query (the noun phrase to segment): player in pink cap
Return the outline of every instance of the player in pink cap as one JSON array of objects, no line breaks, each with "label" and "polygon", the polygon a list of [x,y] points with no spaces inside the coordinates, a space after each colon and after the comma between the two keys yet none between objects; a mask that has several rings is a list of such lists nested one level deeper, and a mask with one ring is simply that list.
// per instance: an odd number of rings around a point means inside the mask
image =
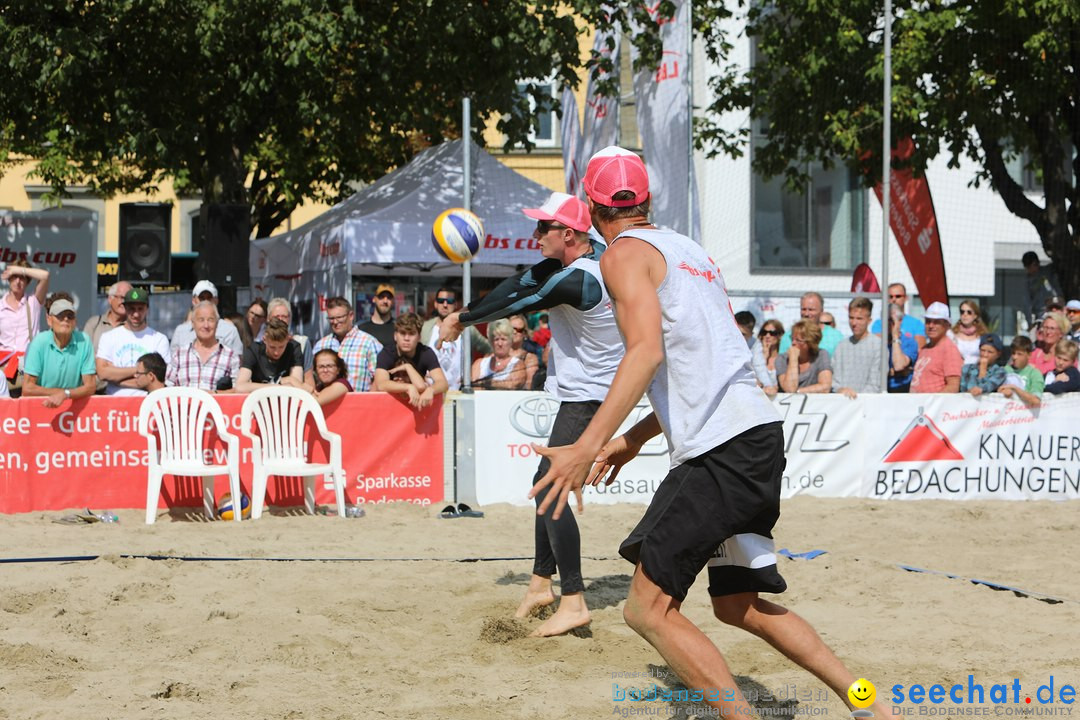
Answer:
[{"label": "player in pink cap", "polygon": [[[688,688],[703,691],[704,699],[726,716],[752,716],[720,651],[704,633],[681,613],[681,605],[699,572],[706,566],[715,617],[759,636],[825,682],[848,703],[847,689],[856,680],[806,621],[785,608],[760,598],[758,592],[782,593],[787,585],[777,570],[771,531],[778,517],[784,457],[784,438],[780,417],[754,379],[750,353],[734,319],[721,273],[699,244],[675,232],[656,228],[649,220],[650,199],[648,174],[642,159],[620,147],[608,147],[590,158],[584,181],[593,225],[610,245],[600,264],[625,342],[625,352],[609,392],[587,428],[572,445],[533,449],[550,461],[550,471],[533,486],[532,495],[547,495],[537,512],[560,515],[570,491],[614,477],[648,440],[663,431],[671,449],[671,469],[636,528],[620,547],[620,555],[636,565],[624,612],[627,623],[658,650]],[[622,436],[611,438],[645,391],[655,411]],[[879,704],[874,709],[883,720],[889,713]]]},{"label": "player in pink cap", "polygon": [[[448,315],[441,324],[440,342],[454,341],[466,326],[537,310],[548,310],[550,332],[548,372],[544,390],[561,402],[548,442],[551,447],[571,443],[582,433],[606,395],[622,354],[622,344],[598,264],[605,245],[589,238],[591,222],[586,204],[572,195],[555,192],[540,207],[525,209],[523,214],[538,221],[533,234],[545,259],[517,276],[507,279],[465,311]],[[540,607],[555,603],[551,577],[557,569],[561,582],[561,597],[557,611],[532,633],[541,636],[559,635],[589,623],[590,615],[585,601],[580,555],[580,535],[574,515],[568,511],[557,518],[548,513],[535,518],[535,561],[530,583],[515,615],[525,618]],[[542,458],[533,482],[547,474],[548,462]],[[539,493],[536,498],[538,506],[546,495]]]}]

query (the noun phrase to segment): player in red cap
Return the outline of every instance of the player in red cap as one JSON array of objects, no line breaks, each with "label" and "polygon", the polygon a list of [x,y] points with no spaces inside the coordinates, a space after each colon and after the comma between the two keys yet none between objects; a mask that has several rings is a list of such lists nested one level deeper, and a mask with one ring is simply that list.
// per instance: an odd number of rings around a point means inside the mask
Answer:
[{"label": "player in red cap", "polygon": [[[440,341],[454,341],[466,326],[537,310],[548,310],[550,332],[548,373],[544,389],[561,403],[548,441],[553,447],[573,442],[587,426],[606,394],[622,354],[622,344],[598,264],[605,245],[589,238],[591,222],[586,203],[565,193],[553,193],[541,207],[522,211],[538,223],[533,235],[545,259],[517,276],[507,279],[465,311],[448,315],[441,325]],[[561,597],[558,610],[533,633],[540,636],[559,635],[591,621],[585,599],[580,557],[580,534],[573,514],[569,511],[556,518],[550,514],[537,515],[535,522],[535,562],[529,586],[516,614],[519,618],[555,601],[551,578],[557,568],[561,582]],[[547,474],[548,462],[542,458],[533,482]],[[537,504],[543,503],[544,493],[536,495]]]},{"label": "player in red cap", "polygon": [[[623,614],[628,624],[655,647],[688,688],[703,690],[705,699],[725,716],[752,716],[718,647],[679,611],[689,588],[703,567],[709,566],[709,590],[716,618],[757,635],[821,679],[848,703],[847,688],[856,680],[806,621],[785,608],[760,598],[758,592],[782,593],[787,586],[777,570],[771,531],[778,517],[781,477],[785,465],[783,433],[779,415],[755,381],[750,353],[734,319],[721,273],[699,244],[675,232],[656,228],[648,219],[650,200],[648,175],[642,159],[620,147],[608,147],[591,157],[584,180],[593,225],[610,245],[600,262],[626,348],[608,394],[580,439],[568,446],[533,449],[550,461],[550,472],[535,484],[532,495],[547,493],[537,512],[560,515],[570,491],[614,477],[648,440],[663,431],[671,448],[671,469],[636,528],[620,547],[620,553],[636,566]],[[655,411],[619,438],[611,438],[646,390]],[[888,712],[879,705],[874,708],[884,719]]]}]

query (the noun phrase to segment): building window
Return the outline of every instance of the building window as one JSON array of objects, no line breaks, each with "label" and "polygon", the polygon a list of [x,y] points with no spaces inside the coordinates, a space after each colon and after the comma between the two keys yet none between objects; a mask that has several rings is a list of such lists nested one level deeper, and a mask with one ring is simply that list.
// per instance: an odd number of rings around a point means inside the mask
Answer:
[{"label": "building window", "polygon": [[531,83],[539,90],[542,99],[538,102],[536,97],[528,93],[529,82],[518,83],[518,92],[529,97],[530,110],[536,117],[528,137],[537,147],[552,148],[559,146],[560,135],[558,118],[554,110],[557,86],[554,80],[544,80]]},{"label": "building window", "polygon": [[860,188],[855,173],[843,166],[826,169],[818,163],[806,168],[810,179],[803,192],[794,192],[786,188],[782,176],[766,180],[755,171],[753,181],[752,269],[815,270],[851,271],[866,259],[866,192]]}]

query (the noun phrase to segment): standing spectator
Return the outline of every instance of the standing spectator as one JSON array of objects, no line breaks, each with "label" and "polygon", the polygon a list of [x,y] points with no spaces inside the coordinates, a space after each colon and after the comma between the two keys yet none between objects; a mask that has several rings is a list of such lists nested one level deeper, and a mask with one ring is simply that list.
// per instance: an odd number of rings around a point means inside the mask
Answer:
[{"label": "standing spectator", "polygon": [[1029,407],[1039,407],[1041,403],[1041,397],[1044,391],[1045,381],[1043,374],[1034,369],[1029,363],[1030,357],[1033,347],[1032,341],[1025,336],[1016,336],[1011,345],[1011,364],[1006,370],[1006,378],[999,390],[1002,394],[1009,398],[1017,397]]},{"label": "standing spectator", "polygon": [[306,335],[296,335],[291,332],[291,305],[289,301],[281,297],[277,297],[270,300],[266,307],[268,320],[276,319],[284,323],[290,330],[290,339],[294,340],[301,346],[305,384],[312,386],[316,385],[313,370],[313,351],[312,344]]},{"label": "standing spectator", "polygon": [[[83,332],[89,335],[96,353],[102,335],[106,332],[123,324],[126,317],[126,311],[123,303],[124,297],[132,288],[131,284],[126,281],[119,281],[111,286],[106,295],[108,310],[104,313],[90,317],[83,327]],[[100,390],[104,390],[104,383],[99,380]]]},{"label": "standing spectator", "polygon": [[[837,345],[844,339],[842,334],[834,328],[827,325],[822,325],[820,320],[823,309],[823,298],[819,293],[811,291],[806,293],[801,297],[800,306],[800,315],[802,320],[816,323],[821,331],[820,349],[831,355]],[[791,345],[792,336],[789,332],[781,340],[779,352],[782,356],[787,353]]]},{"label": "standing spectator", "polygon": [[1055,355],[1058,342],[1065,337],[1071,326],[1064,314],[1060,313],[1050,313],[1042,318],[1038,328],[1036,348],[1031,357],[1031,364],[1040,372],[1045,374],[1053,370],[1055,366]]},{"label": "standing spectator", "polygon": [[800,320],[793,325],[790,333],[791,345],[786,353],[778,356],[776,362],[776,370],[781,390],[788,393],[829,393],[832,387],[832,372],[829,352],[821,348],[822,328],[816,320]]},{"label": "standing spectator", "polygon": [[827,326],[831,327],[835,329],[836,327],[835,317],[831,313],[827,311],[823,311],[819,319],[822,326]]},{"label": "standing spectator", "polygon": [[167,368],[164,358],[158,352],[145,354],[137,359],[134,371],[134,378],[140,390],[145,394],[164,388]]},{"label": "standing spectator", "polygon": [[[926,345],[926,333],[924,323],[914,316],[907,313],[907,303],[908,297],[905,284],[900,283],[893,283],[888,286],[888,296],[890,305],[895,305],[899,307],[902,320],[900,327],[901,337],[909,337],[915,342],[918,351]],[[881,336],[881,319],[875,319],[871,327],[870,333]]]},{"label": "standing spectator", "polygon": [[188,346],[174,348],[172,359],[167,372],[167,381],[170,386],[195,387],[210,392],[232,390],[239,377],[240,355],[218,339],[217,326],[221,324],[216,304],[204,300],[194,307],[191,321],[196,337]]},{"label": "standing spectator", "polygon": [[960,303],[959,311],[960,315],[959,319],[952,327],[952,334],[951,338],[960,352],[965,365],[978,363],[980,356],[981,338],[989,332],[982,318],[980,307],[974,299],[967,299]]},{"label": "standing spectator", "polygon": [[373,389],[382,392],[405,395],[409,405],[418,409],[430,406],[435,396],[447,392],[448,384],[435,352],[420,341],[423,322],[416,313],[406,313],[396,319],[393,344],[383,347],[378,356]]},{"label": "standing spectator", "polygon": [[785,331],[782,323],[775,319],[768,319],[763,324],[758,336],[759,342],[756,347],[760,348],[760,354],[765,364],[766,373],[764,376],[758,375],[758,382],[769,397],[773,397],[779,390],[779,386],[775,364],[778,354],[779,342]]},{"label": "standing spectator", "polygon": [[22,393],[22,397],[44,397],[44,406],[53,408],[58,407],[67,399],[76,399],[92,395],[97,391],[96,367],[92,342],[86,334],[75,329],[76,317],[74,301],[71,295],[64,291],[53,294],[46,302],[47,321],[51,330],[39,333],[29,344],[25,364],[25,382]]},{"label": "standing spectator", "polygon": [[992,333],[987,333],[980,338],[980,357],[978,362],[963,365],[961,375],[960,392],[968,392],[973,396],[995,392],[1004,382],[1007,374],[1004,365],[1004,347],[1000,337]]},{"label": "standing spectator", "polygon": [[297,342],[290,339],[288,326],[278,320],[267,321],[263,342],[256,342],[244,352],[235,389],[242,393],[250,393],[267,384],[277,384],[311,390],[303,382],[302,354]]},{"label": "standing spectator", "polygon": [[775,375],[770,378],[766,361],[759,340],[754,337],[754,328],[756,324],[756,319],[753,313],[744,310],[734,314],[735,321],[751,352],[751,365],[759,386],[766,387],[771,381],[775,385]]},{"label": "standing spectator", "polygon": [[1065,307],[1065,313],[1070,323],[1070,330],[1068,334],[1068,338],[1075,341],[1080,341],[1080,300],[1069,300]]},{"label": "standing spectator", "polygon": [[374,374],[379,348],[378,340],[354,326],[354,314],[351,303],[343,297],[329,298],[326,304],[326,314],[332,332],[320,339],[313,348],[315,353],[323,349],[333,349],[341,356],[349,370],[349,380],[355,391],[364,392],[370,389]]},{"label": "standing spectator", "polygon": [[505,319],[500,319],[488,324],[488,334],[492,348],[492,353],[474,362],[472,368],[472,381],[475,386],[487,389],[506,389],[517,390],[524,389],[526,377],[524,363],[511,351],[513,331],[509,321]]},{"label": "standing spectator", "polygon": [[149,294],[140,288],[133,288],[124,297],[126,315],[124,325],[109,331],[101,337],[96,356],[98,376],[107,382],[106,395],[137,396],[145,395],[145,390],[136,380],[136,364],[143,355],[157,352],[162,358],[170,357],[169,342],[166,336],[147,325]]},{"label": "standing spectator", "polygon": [[848,314],[852,336],[838,344],[832,362],[833,373],[832,390],[854,400],[859,392],[881,393],[881,342],[868,333],[873,306],[871,301],[864,297],[857,297],[849,303]]},{"label": "standing spectator", "polygon": [[910,389],[912,393],[955,393],[959,391],[961,370],[963,363],[961,354],[954,344],[947,336],[950,324],[950,312],[948,306],[941,302],[934,302],[927,309],[924,318],[927,336],[927,344],[918,354]]},{"label": "standing spectator", "polygon": [[359,329],[376,339],[380,344],[380,350],[394,345],[395,323],[392,315],[396,295],[394,287],[386,283],[377,286],[375,296],[372,302],[373,306],[373,312],[370,320],[360,325]]},{"label": "standing spectator", "polygon": [[250,303],[244,314],[244,320],[247,336],[242,332],[241,337],[244,342],[244,348],[248,347],[253,341],[262,341],[265,328],[265,324],[268,319],[269,310],[267,302],[258,297]]},{"label": "standing spectator", "polygon": [[[12,397],[18,397],[22,384],[22,360],[30,342],[39,331],[40,315],[47,294],[49,282],[49,272],[44,269],[34,268],[26,259],[19,259],[9,263],[0,275],[0,280],[8,282],[9,290],[0,300],[0,369],[6,379]],[[27,292],[30,284],[36,280],[37,284],[34,293]]]},{"label": "standing spectator", "polygon": [[1044,392],[1056,395],[1071,392],[1080,391],[1080,371],[1076,366],[1079,345],[1075,342],[1067,339],[1061,339],[1055,347],[1055,368],[1046,375]]},{"label": "standing spectator", "polygon": [[[428,346],[434,349],[439,359],[440,364],[451,390],[457,390],[461,387],[463,363],[462,356],[464,340],[460,336],[451,341],[447,340],[439,343],[440,333],[444,319],[456,311],[458,307],[456,290],[446,287],[440,287],[436,293],[434,304],[435,315],[424,323],[421,334],[421,339],[427,339]],[[470,336],[470,347],[473,352],[488,353],[492,346],[474,326],[469,326],[467,331]]]},{"label": "standing spectator", "polygon": [[889,366],[888,393],[909,393],[913,371],[920,349],[915,338],[910,335],[903,333],[902,329],[905,316],[899,305],[889,303],[889,322],[888,327],[890,336],[889,349]]},{"label": "standing spectator", "polygon": [[326,406],[345,396],[349,392],[354,391],[348,380],[348,370],[343,360],[334,350],[324,349],[314,355],[314,387],[313,394],[320,406]]},{"label": "standing spectator", "polygon": [[[216,324],[216,336],[219,341],[239,356],[244,352],[244,346],[236,327],[230,322]],[[172,351],[190,346],[196,340],[196,334],[192,324],[192,310],[187,320],[175,328],[170,346]],[[210,302],[216,307],[218,303],[218,292],[216,287],[212,282],[205,280],[198,281],[192,291],[192,308],[202,302]]]},{"label": "standing spectator", "polygon": [[1052,268],[1040,266],[1040,261],[1036,253],[1028,250],[1022,257],[1022,264],[1026,273],[1027,289],[1029,304],[1029,321],[1034,322],[1045,310],[1046,301],[1051,297],[1060,295]]}]

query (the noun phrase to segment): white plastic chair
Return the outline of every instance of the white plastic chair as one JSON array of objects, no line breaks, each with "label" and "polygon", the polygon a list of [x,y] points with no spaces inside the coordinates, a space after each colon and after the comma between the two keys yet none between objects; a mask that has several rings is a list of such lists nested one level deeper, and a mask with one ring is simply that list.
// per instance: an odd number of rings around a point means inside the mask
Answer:
[{"label": "white plastic chair", "polygon": [[[334,483],[338,516],[345,517],[345,503],[344,496],[345,474],[342,461],[342,447],[340,435],[328,431],[322,409],[311,394],[298,388],[273,385],[253,391],[244,401],[241,411],[241,432],[252,440],[252,519],[260,518],[263,509],[268,480],[271,475],[304,477],[304,500],[307,511],[313,515],[315,507],[315,476],[322,475]],[[308,416],[313,417],[319,434],[330,446],[329,463],[321,464],[307,462],[304,443],[304,430]],[[252,433],[252,419],[257,427],[257,433]]]},{"label": "white plastic chair", "polygon": [[[203,503],[208,517],[213,518],[215,514],[214,476],[228,474],[231,496],[238,507],[241,496],[239,464],[239,438],[227,432],[227,423],[218,404],[210,394],[200,389],[188,387],[161,388],[147,395],[140,408],[138,430],[147,439],[149,448],[148,459],[149,469],[147,491],[146,524],[154,524],[164,475],[202,477]],[[207,464],[206,432],[211,422],[227,448],[226,465]],[[240,521],[242,512],[234,512],[234,520]]]}]

